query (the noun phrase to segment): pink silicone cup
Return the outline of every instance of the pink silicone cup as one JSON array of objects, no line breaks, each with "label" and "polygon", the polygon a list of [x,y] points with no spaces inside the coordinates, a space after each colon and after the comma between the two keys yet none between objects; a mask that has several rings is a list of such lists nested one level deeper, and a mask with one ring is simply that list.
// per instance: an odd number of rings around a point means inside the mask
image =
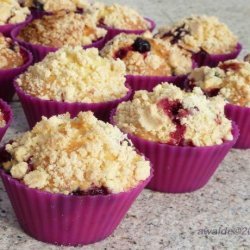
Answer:
[{"label": "pink silicone cup", "polygon": [[[44,58],[48,53],[57,51],[59,48],[50,47],[41,45],[33,44],[26,42],[23,40],[18,38],[18,36],[21,31],[26,25],[22,25],[12,30],[11,35],[12,39],[19,43],[20,44],[24,47],[31,51],[34,57],[34,62],[38,62],[44,59]],[[104,37],[96,41],[89,45],[83,46],[84,49],[93,48],[101,49],[104,46],[106,38]],[[35,19],[45,14],[39,14],[41,15],[36,14],[38,15],[33,19]]]},{"label": "pink silicone cup", "polygon": [[6,122],[6,125],[4,127],[0,127],[0,143],[2,139],[10,125],[13,119],[13,114],[11,109],[7,104],[7,103],[0,99],[0,111],[4,114],[4,118]]},{"label": "pink silicone cup", "polygon": [[132,204],[148,183],[152,177],[152,172],[148,179],[140,183],[134,188],[126,192],[115,194],[91,196],[91,195],[82,196],[55,194],[30,188],[12,177],[0,168],[0,174],[12,205],[18,221],[23,230],[29,235],[37,240],[57,245],[74,246],[91,244],[104,239],[111,235],[120,223]]},{"label": "pink silicone cup", "polygon": [[236,143],[234,147],[240,149],[249,149],[250,147],[250,108],[248,107],[243,107],[231,104],[227,104],[225,108],[225,112],[227,117],[235,122],[239,128],[240,132],[240,134],[239,138]]},{"label": "pink silicone cup", "polygon": [[15,79],[18,75],[22,73],[32,64],[33,60],[32,54],[26,49],[20,46],[21,51],[23,55],[26,60],[25,64],[22,65],[22,66],[11,69],[0,69],[0,98],[8,102],[10,102],[11,101],[13,97],[15,92],[13,84],[13,79]]},{"label": "pink silicone cup", "polygon": [[[105,42],[107,42],[114,38],[116,36],[120,34],[120,33],[133,34],[138,34],[138,35],[142,34],[148,30],[134,30],[118,29],[106,26],[107,25],[101,25],[101,27],[105,28],[108,32],[106,37]],[[156,26],[156,23],[152,20],[148,18],[144,18],[149,22],[150,25],[149,32],[150,30],[152,33]]]},{"label": "pink silicone cup", "polygon": [[78,102],[72,103],[56,101],[47,100],[39,99],[41,98],[31,96],[27,94],[18,86],[16,82],[14,84],[16,92],[18,95],[26,116],[28,122],[31,129],[37,123],[42,119],[42,116],[49,117],[56,115],[63,114],[67,112],[71,113],[71,117],[75,117],[79,112],[84,111],[92,111],[98,119],[100,119],[106,122],[109,121],[109,117],[111,110],[117,107],[119,103],[129,100],[132,91],[128,85],[128,91],[126,95],[122,98],[107,102],[97,103],[84,103]]},{"label": "pink silicone cup", "polygon": [[[223,144],[219,145],[205,147],[175,146],[149,141],[143,139],[128,133],[128,137],[132,142],[138,151],[144,155],[151,162],[154,172],[154,176],[147,187],[152,190],[167,193],[183,193],[195,191],[205,186],[217,169],[219,165],[238,139],[239,133],[237,126],[233,124],[233,141],[225,141]],[[110,123],[115,125],[113,118],[116,112],[114,109],[111,113]]]},{"label": "pink silicone cup", "polygon": [[199,53],[193,55],[193,59],[197,62],[198,66],[204,66],[215,67],[221,62],[237,58],[240,53],[242,49],[242,45],[239,43],[238,43],[234,51],[230,53],[226,54],[207,54],[203,52],[199,52]]},{"label": "pink silicone cup", "polygon": [[11,31],[16,28],[20,26],[21,24],[21,26],[25,25],[31,21],[32,19],[32,15],[31,15],[29,16],[28,16],[26,20],[24,22],[16,24],[10,24],[0,25],[0,33],[4,34],[5,36],[9,36],[11,35]]}]

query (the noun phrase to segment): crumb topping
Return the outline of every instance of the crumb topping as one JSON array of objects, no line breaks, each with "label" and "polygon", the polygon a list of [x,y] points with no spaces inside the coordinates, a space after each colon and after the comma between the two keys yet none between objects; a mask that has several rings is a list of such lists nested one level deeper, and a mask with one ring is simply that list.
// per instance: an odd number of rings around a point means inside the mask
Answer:
[{"label": "crumb topping", "polygon": [[27,17],[30,13],[29,9],[26,7],[21,7],[17,0],[0,0],[0,14],[1,12],[0,19],[0,25],[21,23],[25,21]]},{"label": "crumb topping", "polygon": [[11,155],[11,159],[4,164],[6,170],[10,171],[11,176],[18,179],[31,188],[35,188],[55,193],[71,194],[78,191],[86,191],[96,188],[104,188],[108,189],[109,193],[117,193],[126,191],[138,185],[140,181],[147,179],[150,174],[150,164],[144,157],[138,154],[125,135],[117,128],[107,123],[97,120],[91,112],[80,112],[77,118],[71,119],[69,114],[56,116],[49,119],[45,118],[34,127],[30,132],[26,132],[12,143],[6,145],[6,151]]},{"label": "crumb topping", "polygon": [[0,108],[0,128],[2,128],[6,125],[6,121],[5,121],[3,112],[2,112]]},{"label": "crumb topping", "polygon": [[22,55],[21,54],[20,47],[12,41],[12,39],[5,37],[0,32],[0,69],[8,69],[18,67],[24,64],[24,59]]},{"label": "crumb topping", "polygon": [[149,22],[144,19],[138,12],[131,8],[126,6],[117,4],[107,5],[100,3],[96,3],[90,7],[90,11],[95,13],[96,16],[100,23],[109,27],[120,29],[135,30],[147,30],[151,27],[150,26]]},{"label": "crumb topping", "polygon": [[105,45],[100,54],[108,58],[119,58],[125,63],[126,67],[127,74],[137,75],[166,76],[188,74],[192,69],[192,63],[191,54],[184,51],[180,49],[175,45],[171,45],[171,44],[160,39],[153,38],[151,33],[146,33],[140,36],[132,34],[126,34],[122,33],[114,38]]},{"label": "crumb topping", "polygon": [[147,140],[170,144],[171,145],[209,146],[222,144],[224,140],[232,140],[232,127],[231,122],[224,116],[224,109],[225,103],[222,97],[207,98],[198,87],[194,88],[192,92],[186,92],[171,84],[167,83],[163,83],[155,87],[151,93],[144,90],[137,91],[132,101],[121,103],[118,107],[114,120],[117,125],[122,131],[136,135]]},{"label": "crumb topping", "polygon": [[220,22],[217,17],[202,15],[204,16],[192,16],[181,21],[176,23],[169,27],[164,27],[160,29],[156,37],[169,41],[173,44],[177,44],[182,48],[196,53],[202,50],[210,54],[221,54],[233,52],[238,42],[237,38],[229,29],[225,24]]},{"label": "crumb topping", "polygon": [[48,54],[44,60],[28,68],[28,70],[17,79],[17,83],[27,94],[38,97],[42,99],[51,100],[71,102],[79,102],[94,103],[110,101],[124,97],[128,91],[125,85],[125,64],[120,60],[113,60],[101,57],[95,48],[84,50],[79,46],[73,48],[66,46],[57,51],[58,52]]},{"label": "crumb topping", "polygon": [[71,12],[60,11],[51,15],[45,15],[40,19],[35,19],[20,32],[19,38],[25,41],[30,43],[59,48],[65,45],[75,46],[80,45],[88,45],[99,39],[104,37],[107,32],[105,29],[97,27],[95,19],[89,14],[83,14]]},{"label": "crumb topping", "polygon": [[48,12],[55,12],[63,10],[76,11],[79,9],[82,9],[88,6],[90,6],[89,5],[88,1],[82,0],[21,0],[23,6],[36,9],[41,10]]},{"label": "crumb topping", "polygon": [[236,60],[230,60],[225,62],[221,62],[216,68],[203,67],[193,70],[189,76],[190,83],[194,85],[203,88],[204,92],[211,95],[218,94],[225,98],[229,102],[233,104],[245,107],[250,107],[250,63],[242,61]]}]

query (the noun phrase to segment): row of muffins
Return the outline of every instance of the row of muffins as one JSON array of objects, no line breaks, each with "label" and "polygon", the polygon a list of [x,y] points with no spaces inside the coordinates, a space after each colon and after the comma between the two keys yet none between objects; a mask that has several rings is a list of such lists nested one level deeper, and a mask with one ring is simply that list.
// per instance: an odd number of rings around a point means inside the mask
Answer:
[{"label": "row of muffins", "polygon": [[[55,53],[49,55],[41,62],[32,66],[17,79],[15,87],[31,125],[33,129],[7,145],[1,155],[1,161],[8,174],[1,172],[7,190],[14,189],[13,204],[21,225],[27,233],[40,240],[52,243],[69,245],[88,244],[107,237],[115,228],[135,198],[151,179],[149,163],[139,152],[146,156],[151,162],[155,176],[149,184],[150,189],[168,192],[179,192],[192,191],[204,186],[237,139],[237,129],[224,115],[225,102],[221,96],[209,97],[207,91],[202,92],[203,86],[191,78],[182,85],[185,91],[169,83],[153,85],[148,89],[136,92],[133,99],[129,101],[129,84],[125,86],[125,76],[134,55],[138,54],[140,63],[142,55],[145,59],[152,46],[156,52],[150,56],[153,66],[158,51],[145,36],[122,35],[125,39],[125,51],[112,51],[113,43],[117,37],[109,44],[111,57],[103,58],[96,49],[83,50],[79,47],[64,47]],[[119,103],[117,110],[112,113],[111,122],[119,127],[123,132],[128,133],[128,138],[115,127],[97,120],[90,112],[79,113],[79,111],[93,110],[98,117],[98,111],[104,111],[103,104],[119,99],[123,99],[105,109],[105,120]],[[69,205],[79,216],[86,213],[86,218],[82,218],[80,226],[71,213],[67,214],[62,228],[60,223]],[[78,117],[70,119],[69,115],[54,116],[49,119],[45,118],[40,122],[42,115],[49,116],[67,112]],[[72,228],[72,232],[84,232],[77,236],[68,232],[67,227]],[[149,67],[151,62],[137,65],[147,72],[144,67]],[[27,217],[27,202],[31,211],[37,211],[36,215],[31,212]],[[179,65],[170,64],[171,72]],[[52,201],[54,206],[54,212],[48,208]],[[45,218],[49,218],[46,223],[42,223]],[[62,197],[56,193],[67,194]],[[38,189],[49,192],[37,192]],[[31,221],[38,221],[42,222],[36,224]],[[33,203],[34,198],[39,205]],[[106,48],[100,54],[105,54]],[[79,168],[79,163],[85,166]],[[83,201],[86,206],[80,206]],[[104,220],[95,219],[104,217]],[[88,232],[83,230],[88,227]],[[98,227],[94,226],[98,222]]]}]

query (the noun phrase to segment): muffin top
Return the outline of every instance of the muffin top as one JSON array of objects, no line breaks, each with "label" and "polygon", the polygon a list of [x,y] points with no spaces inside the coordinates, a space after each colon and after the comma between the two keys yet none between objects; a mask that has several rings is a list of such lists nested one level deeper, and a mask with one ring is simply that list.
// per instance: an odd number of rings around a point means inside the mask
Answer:
[{"label": "muffin top", "polygon": [[95,20],[91,15],[87,14],[83,14],[71,12],[61,11],[50,15],[44,15],[42,18],[34,20],[23,29],[21,31],[19,35],[20,39],[33,44],[37,44],[52,47],[59,48],[65,45],[75,46],[79,45],[83,46],[85,45],[89,45],[95,41],[105,36],[107,32],[105,29],[97,27]]},{"label": "muffin top", "polygon": [[148,178],[150,174],[150,164],[144,157],[138,154],[125,135],[117,128],[107,123],[97,120],[91,112],[80,112],[76,118],[70,119],[70,114],[55,116],[49,119],[45,118],[40,122],[29,132],[27,132],[11,143],[6,145],[5,149],[10,154],[9,160],[3,164],[4,169],[11,172],[12,177],[19,179],[31,188],[35,188],[55,193],[71,194],[116,193],[127,191],[136,186],[142,181]]},{"label": "muffin top", "polygon": [[0,108],[0,128],[2,128],[6,125],[6,121],[5,121],[3,112],[2,112]]},{"label": "muffin top", "polygon": [[98,19],[100,24],[105,25],[109,27],[118,29],[135,30],[147,30],[151,27],[150,26],[149,22],[142,17],[138,12],[133,9],[126,6],[117,4],[107,5],[101,3],[97,3],[90,6],[89,9],[90,12],[95,13],[96,18]]},{"label": "muffin top", "polygon": [[215,68],[203,67],[193,70],[189,77],[189,84],[192,86],[199,86],[204,92],[210,96],[213,96],[218,94],[225,98],[229,103],[245,107],[250,107],[250,63],[242,61],[236,60],[231,60],[222,62]]},{"label": "muffin top", "polygon": [[210,16],[191,16],[169,27],[164,27],[160,29],[158,34],[156,34],[156,37],[169,41],[173,44],[177,44],[181,47],[189,51],[198,52],[202,50],[210,54],[220,54],[229,53],[235,50],[238,41],[236,36],[231,32],[227,26],[219,21],[216,17]]},{"label": "muffin top", "polygon": [[30,13],[29,9],[26,7],[21,7],[17,0],[0,0],[0,14],[1,12],[0,19],[0,25],[21,23],[25,21],[27,17]]},{"label": "muffin top", "polygon": [[184,146],[209,146],[222,144],[224,140],[232,140],[232,123],[224,116],[224,109],[225,103],[222,97],[207,98],[198,87],[194,88],[192,92],[186,92],[171,84],[167,83],[163,83],[155,87],[151,93],[144,90],[136,92],[132,101],[122,103],[118,106],[117,111],[114,117],[114,121],[121,130],[127,133],[130,133],[147,140],[173,145]]},{"label": "muffin top", "polygon": [[17,83],[27,94],[38,97],[42,99],[69,102],[79,102],[94,103],[110,101],[124,97],[128,91],[125,85],[125,64],[120,60],[109,59],[99,56],[98,52],[95,48],[84,50],[79,46],[73,48],[66,46],[54,53],[49,53],[42,62],[40,62],[28,68],[28,70],[17,79]]},{"label": "muffin top", "polygon": [[21,0],[22,6],[26,6],[27,7],[32,8],[43,11],[50,12],[55,12],[63,10],[76,11],[79,9],[82,9],[89,5],[87,1],[83,0]]},{"label": "muffin top", "polygon": [[126,34],[122,33],[114,38],[105,45],[100,54],[108,58],[119,58],[125,63],[126,67],[127,74],[138,75],[165,76],[180,75],[189,73],[192,69],[192,63],[191,54],[184,51],[180,49],[176,46],[162,40],[153,38],[150,33],[146,33],[143,35]]},{"label": "muffin top", "polygon": [[0,69],[9,69],[13,68],[18,67],[24,64],[24,59],[22,55],[21,54],[20,47],[12,41],[12,39],[5,37],[0,32]]}]

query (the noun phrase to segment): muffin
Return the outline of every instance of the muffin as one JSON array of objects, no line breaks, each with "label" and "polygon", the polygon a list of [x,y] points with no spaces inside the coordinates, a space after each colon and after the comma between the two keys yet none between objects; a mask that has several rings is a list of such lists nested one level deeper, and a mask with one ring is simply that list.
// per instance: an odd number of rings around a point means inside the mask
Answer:
[{"label": "muffin", "polygon": [[23,105],[28,120],[31,127],[44,116],[48,117],[59,114],[70,112],[73,117],[81,111],[93,111],[97,117],[107,120],[109,116],[110,111],[122,101],[127,100],[130,95],[130,89],[125,86],[125,64],[120,60],[108,59],[100,56],[98,50],[94,48],[83,50],[81,46],[73,47],[66,46],[54,53],[49,53],[43,61],[32,66],[16,80],[16,90]]},{"label": "muffin", "polygon": [[66,45],[73,46],[82,46],[86,48],[91,47],[102,47],[104,40],[104,38],[107,32],[105,29],[97,27],[95,20],[90,14],[83,14],[72,12],[61,11],[50,15],[44,15],[40,18],[35,19],[25,27],[15,29],[12,33],[13,37],[21,44],[29,49],[36,55],[35,57],[36,61],[42,60],[49,52],[53,52],[62,47]]},{"label": "muffin", "polygon": [[87,1],[83,0],[62,0],[64,1],[58,0],[21,0],[21,5],[33,9],[31,10],[39,11],[43,11],[48,13],[57,12],[63,10],[72,11],[76,11],[80,9],[83,9],[89,5],[89,4]]},{"label": "muffin", "polygon": [[21,7],[17,0],[5,0],[0,2],[0,14],[1,12],[0,19],[0,32],[4,34],[5,35],[10,35],[11,30],[19,25],[23,23],[27,23],[24,21],[28,21],[30,17],[30,13],[29,9],[25,7]]},{"label": "muffin", "polygon": [[7,130],[11,123],[13,115],[10,107],[4,101],[0,99],[0,141],[1,141]]},{"label": "muffin", "polygon": [[184,77],[183,76],[188,74],[192,70],[193,64],[191,54],[179,49],[179,47],[171,44],[160,39],[153,38],[151,33],[146,33],[142,35],[128,34],[123,33],[110,40],[101,51],[101,55],[109,58],[120,59],[126,64],[126,73],[128,76],[128,82],[131,86],[133,90],[145,89],[151,91],[153,87],[164,80],[166,81],[170,81],[177,83],[183,82]]},{"label": "muffin", "polygon": [[182,20],[169,27],[162,27],[156,35],[156,37],[177,45],[182,48],[193,53],[200,66],[202,65],[215,66],[221,61],[223,61],[236,58],[240,52],[241,46],[238,42],[237,38],[224,23],[221,23],[216,17],[203,15],[205,16],[192,16]]},{"label": "muffin", "polygon": [[[10,197],[21,227],[31,236],[39,240],[59,245],[81,245],[95,242],[105,238],[113,232],[135,199],[150,179],[150,163],[142,156],[138,154],[126,136],[119,131],[119,129],[107,123],[97,120],[91,112],[81,112],[72,120],[69,114],[51,117],[50,119],[44,118],[29,132],[25,133],[5,146],[1,153],[2,177],[7,191],[15,189],[15,195]],[[27,216],[26,211],[35,211]],[[36,220],[40,223],[32,223]]]},{"label": "muffin", "polygon": [[208,98],[204,95],[201,89],[197,87],[191,92],[186,92],[171,84],[167,83],[163,83],[155,87],[152,92],[142,90],[135,93],[133,100],[119,104],[117,109],[114,113],[111,121],[120,128],[123,132],[128,133],[130,138],[138,150],[142,153],[152,162],[154,170],[155,176],[149,185],[149,188],[163,192],[169,192],[178,193],[194,191],[204,186],[211,177],[218,166],[235,142],[238,135],[237,128],[232,126],[231,121],[226,118],[224,114],[225,101],[220,96]]},{"label": "muffin", "polygon": [[6,37],[0,32],[0,80],[1,78],[0,85],[0,98],[10,102],[14,94],[14,89],[12,81],[17,75],[21,73],[30,65],[32,61],[32,57],[30,53],[16,43],[10,38]]},{"label": "muffin", "polygon": [[211,96],[215,96],[219,95],[223,97],[228,103],[226,107],[226,113],[229,118],[236,122],[239,127],[240,131],[240,136],[235,146],[238,148],[250,148],[250,137],[249,133],[250,123],[250,63],[246,61],[232,60],[222,62],[215,68],[204,67],[198,68],[192,71],[188,78],[188,87],[192,88],[195,86],[199,86],[203,90],[206,95]]},{"label": "muffin", "polygon": [[95,16],[101,26],[107,29],[108,33],[106,39],[107,41],[112,39],[115,36],[121,33],[130,33],[141,34],[148,30],[152,31],[155,27],[155,23],[151,20],[147,18],[143,18],[138,12],[131,8],[126,6],[117,4],[107,5],[100,3],[96,3],[91,5],[86,9]]}]

